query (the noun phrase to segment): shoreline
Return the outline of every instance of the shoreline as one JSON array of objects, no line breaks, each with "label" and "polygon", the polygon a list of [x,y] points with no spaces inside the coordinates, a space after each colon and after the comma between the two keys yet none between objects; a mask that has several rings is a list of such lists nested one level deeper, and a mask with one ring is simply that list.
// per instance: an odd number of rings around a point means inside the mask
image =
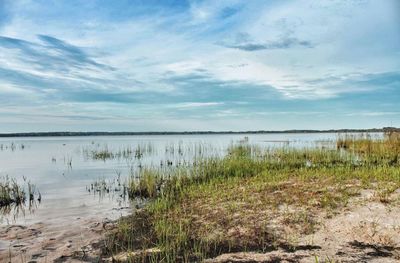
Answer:
[{"label": "shoreline", "polygon": [[264,262],[277,261],[300,262],[362,261],[375,262],[395,262],[400,259],[400,140],[400,134],[389,133],[378,139],[373,139],[369,136],[349,136],[337,139],[335,148],[284,148],[265,149],[242,139],[236,144],[228,146],[226,155],[195,160],[183,166],[169,167],[142,167],[122,186],[131,200],[147,200],[143,207],[137,206],[125,211],[129,214],[113,221],[101,217],[63,218],[62,223],[52,220],[53,224],[45,222],[26,226],[16,225],[0,228],[0,238],[8,243],[9,251],[2,245],[0,260],[14,259],[33,263],[52,261],[57,262],[165,262]]},{"label": "shoreline", "polygon": [[[395,204],[383,203],[376,199],[378,192],[370,189],[361,191],[360,195],[352,197],[346,206],[328,217],[322,213],[315,218],[318,226],[315,232],[299,236],[294,244],[288,247],[282,246],[275,247],[263,252],[255,250],[245,251],[236,251],[229,253],[223,253],[214,257],[203,259],[208,263],[249,262],[273,262],[277,261],[290,262],[332,262],[328,260],[356,261],[363,258],[369,262],[397,262],[400,258],[400,219],[400,206],[396,205],[400,200],[400,188],[397,188],[390,196],[390,200],[397,200]],[[118,222],[122,219],[134,216],[135,211],[131,211],[130,214],[114,220],[110,220],[106,218],[79,218],[65,225],[56,225],[41,223],[36,223],[28,225],[12,225],[0,227],[0,237],[11,245],[13,251],[10,259],[9,248],[0,247],[0,262],[136,262],[135,260],[142,260],[143,251],[122,252],[112,256],[103,253],[104,245],[107,235],[118,228]],[[148,249],[146,254],[159,253],[159,249]],[[382,245],[369,245],[376,242]]]},{"label": "shoreline", "polygon": [[255,131],[185,131],[179,132],[169,131],[149,132],[151,131],[143,132],[71,132],[67,131],[55,132],[34,132],[12,133],[0,133],[0,138],[25,137],[63,137],[86,136],[135,136],[158,135],[224,135],[235,134],[239,135],[252,134],[304,134],[311,133],[309,134],[318,133],[366,133],[389,132],[396,132],[400,131],[400,128],[390,127],[386,127],[382,128],[358,129],[338,129],[316,130],[301,129],[274,131],[263,130]]}]

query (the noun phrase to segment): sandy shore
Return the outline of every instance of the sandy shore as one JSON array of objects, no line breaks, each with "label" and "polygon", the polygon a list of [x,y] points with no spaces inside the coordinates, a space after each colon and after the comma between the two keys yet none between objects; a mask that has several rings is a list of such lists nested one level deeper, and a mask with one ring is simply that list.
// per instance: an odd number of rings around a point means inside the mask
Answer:
[{"label": "sandy shore", "polygon": [[[205,261],[214,263],[231,262],[316,262],[316,258],[321,262],[331,261],[338,262],[400,262],[400,206],[398,201],[387,204],[374,200],[374,191],[364,191],[361,196],[353,199],[346,209],[331,218],[320,218],[320,228],[314,234],[298,237],[295,248],[291,250],[279,249],[265,253],[245,252],[224,254]],[[106,261],[99,256],[104,234],[115,227],[114,221],[104,218],[75,218],[77,219],[55,224],[38,223],[26,226],[20,225],[4,226],[0,228],[0,262],[102,262]],[[400,189],[392,195],[392,200],[400,200]]]},{"label": "sandy shore", "polygon": [[37,262],[98,262],[99,249],[101,245],[101,241],[104,233],[114,227],[114,222],[106,218],[76,218],[76,219],[53,224],[37,223],[30,225],[18,225],[2,226],[0,229],[0,262],[28,262],[32,263]]}]

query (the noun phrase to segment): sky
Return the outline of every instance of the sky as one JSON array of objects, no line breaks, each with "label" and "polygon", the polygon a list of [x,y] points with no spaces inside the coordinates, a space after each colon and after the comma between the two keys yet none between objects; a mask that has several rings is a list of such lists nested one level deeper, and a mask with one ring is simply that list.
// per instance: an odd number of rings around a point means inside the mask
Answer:
[{"label": "sky", "polygon": [[175,131],[212,130],[216,131],[360,128],[400,126],[400,1],[394,0],[313,1],[309,0],[217,0],[117,0],[113,1],[89,0],[0,0],[0,133],[47,131]]}]

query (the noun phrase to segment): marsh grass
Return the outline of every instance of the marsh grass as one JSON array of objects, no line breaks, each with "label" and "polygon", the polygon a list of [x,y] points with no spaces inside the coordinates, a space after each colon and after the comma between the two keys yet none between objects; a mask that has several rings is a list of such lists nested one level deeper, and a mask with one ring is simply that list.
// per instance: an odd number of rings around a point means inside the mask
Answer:
[{"label": "marsh grass", "polygon": [[150,198],[156,198],[160,194],[161,188],[163,181],[158,171],[145,168],[139,171],[139,175],[130,178],[128,182],[128,189],[129,197],[133,198],[137,197]]},{"label": "marsh grass", "polygon": [[14,204],[19,205],[25,202],[26,198],[26,194],[24,190],[14,179],[10,179],[8,176],[0,178],[0,207],[7,206]]},{"label": "marsh grass", "polygon": [[116,170],[116,177],[112,178],[99,178],[86,186],[86,190],[90,193],[98,196],[102,198],[107,196],[120,198],[119,201],[125,201],[128,197],[129,191],[127,182],[122,180],[120,171]]},{"label": "marsh grass", "polygon": [[19,144],[12,142],[8,144],[0,144],[0,151],[9,150],[13,151],[20,150],[24,150],[26,147],[26,145],[22,143]]},{"label": "marsh grass", "polygon": [[150,143],[144,143],[133,146],[127,146],[116,149],[113,149],[106,144],[101,146],[100,144],[92,145],[89,147],[85,147],[81,150],[86,158],[94,160],[101,160],[103,161],[117,159],[136,159],[140,160],[142,158],[146,155],[151,155],[155,150],[154,145]]},{"label": "marsh grass", "polygon": [[375,139],[369,134],[365,134],[360,136],[352,135],[345,135],[339,138],[336,145],[338,149],[345,149],[353,153],[360,154],[371,161],[379,162],[376,161],[388,159],[393,164],[399,164],[400,140],[400,132],[385,132],[383,138]]},{"label": "marsh grass", "polygon": [[315,232],[319,228],[318,218],[332,216],[346,206],[352,197],[359,195],[361,189],[376,189],[380,202],[390,202],[389,194],[400,187],[399,134],[390,134],[381,139],[372,138],[365,134],[360,137],[340,137],[337,142],[337,149],[296,149],[287,147],[275,149],[261,149],[243,142],[229,148],[227,157],[221,158],[196,159],[191,166],[167,170],[153,169],[145,169],[139,177],[132,180],[128,187],[133,196],[142,196],[150,200],[145,208],[121,220],[116,231],[110,234],[107,239],[106,253],[114,254],[120,251],[131,251],[144,250],[155,247],[162,251],[158,253],[131,258],[132,261],[179,262],[200,261],[205,258],[215,256],[225,252],[244,251],[267,251],[279,247],[295,249],[297,237]]},{"label": "marsh grass", "polygon": [[0,178],[0,207],[15,205],[17,206],[22,205],[28,200],[30,202],[34,202],[37,196],[38,201],[41,201],[41,195],[39,191],[36,186],[29,181],[24,177],[23,184],[18,184],[16,180],[6,176]]}]

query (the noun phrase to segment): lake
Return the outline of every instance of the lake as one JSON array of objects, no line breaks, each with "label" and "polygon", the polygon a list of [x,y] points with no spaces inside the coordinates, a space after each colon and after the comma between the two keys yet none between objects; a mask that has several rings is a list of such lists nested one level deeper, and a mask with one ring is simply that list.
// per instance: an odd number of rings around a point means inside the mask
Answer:
[{"label": "lake", "polygon": [[[22,207],[15,207],[8,210],[3,210],[0,216],[2,225],[15,224],[27,225],[39,222],[54,223],[60,223],[78,218],[92,217],[109,218],[114,219],[129,212],[131,204],[117,187],[118,182],[123,184],[131,174],[135,174],[137,170],[147,166],[151,167],[186,165],[190,163],[193,159],[208,156],[224,156],[229,145],[245,140],[262,147],[275,147],[279,146],[298,147],[332,146],[333,141],[338,137],[337,133],[314,133],[312,134],[243,134],[221,135],[164,135],[142,136],[99,136],[77,137],[37,137],[15,138],[0,138],[0,176],[14,178],[21,184],[29,182],[35,185],[41,195],[41,201]],[[110,192],[102,192],[92,188],[92,184],[100,181],[110,185]]]}]

